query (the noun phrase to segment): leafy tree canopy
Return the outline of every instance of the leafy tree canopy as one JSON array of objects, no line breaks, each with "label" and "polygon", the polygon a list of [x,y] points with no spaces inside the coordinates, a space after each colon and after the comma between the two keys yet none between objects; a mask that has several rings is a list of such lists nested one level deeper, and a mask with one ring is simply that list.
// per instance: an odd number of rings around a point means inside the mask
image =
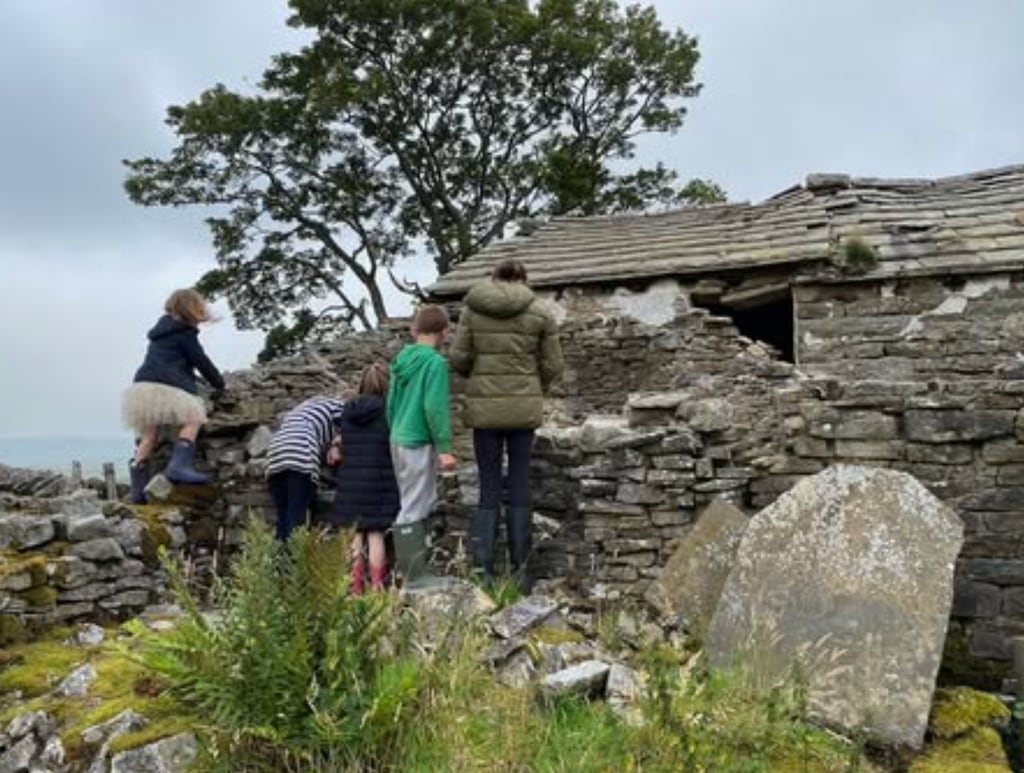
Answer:
[{"label": "leafy tree canopy", "polygon": [[275,56],[252,94],[239,94],[217,84],[186,105],[169,107],[167,121],[179,142],[167,158],[131,159],[125,187],[132,201],[145,205],[215,205],[217,215],[208,218],[218,265],[198,283],[209,296],[226,296],[241,328],[276,329],[278,338],[292,343],[331,320],[370,327],[387,312],[382,290],[401,258],[425,249],[442,274],[501,235],[516,219],[567,213],[592,214],[721,200],[722,190],[700,179],[680,187],[674,172],[660,164],[645,168],[634,163],[635,143],[640,134],[674,132],[683,124],[687,101],[700,93],[693,72],[699,56],[695,38],[664,28],[651,7],[622,7],[610,0],[290,0],[291,25],[309,31],[311,40],[301,51]]}]

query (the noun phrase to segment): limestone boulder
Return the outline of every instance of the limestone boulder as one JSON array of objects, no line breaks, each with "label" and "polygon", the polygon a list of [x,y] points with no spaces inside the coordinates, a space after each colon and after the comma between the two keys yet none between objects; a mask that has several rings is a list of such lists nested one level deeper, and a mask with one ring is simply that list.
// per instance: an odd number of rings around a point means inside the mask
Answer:
[{"label": "limestone boulder", "polygon": [[44,544],[52,540],[56,534],[51,521],[48,517],[41,517],[29,515],[0,515],[0,548],[9,548],[15,550],[27,550]]},{"label": "limestone boulder", "polygon": [[752,519],[740,543],[735,566],[724,586],[705,644],[712,665],[746,664],[763,683],[783,678],[797,662],[807,677],[809,707],[818,718],[883,743],[919,748],[923,742],[952,601],[954,566],[962,541],[962,525],[957,515],[908,474],[883,469],[838,465],[803,480]]},{"label": "limestone boulder", "polygon": [[466,628],[466,623],[494,612],[494,602],[478,587],[466,580],[452,577],[439,577],[421,587],[404,590],[404,596],[417,622],[417,630],[422,644],[433,645],[450,635]]},{"label": "limestone boulder", "polygon": [[198,752],[198,747],[195,737],[190,733],[182,733],[139,748],[119,753],[111,760],[110,773],[183,773],[190,768]]},{"label": "limestone boulder", "polygon": [[541,682],[542,689],[549,694],[558,695],[574,694],[579,695],[603,695],[606,685],[610,669],[610,665],[602,661],[596,660],[589,660],[574,665],[547,676]]},{"label": "limestone boulder", "polygon": [[734,562],[741,538],[750,520],[739,508],[724,500],[716,499],[702,512],[694,526],[681,541],[656,580],[651,583],[644,598],[661,616],[675,619],[690,631],[706,632]]},{"label": "limestone boulder", "polygon": [[538,595],[533,595],[522,599],[496,613],[490,620],[490,625],[495,634],[504,639],[510,639],[523,635],[532,628],[542,623],[555,613],[558,608],[558,603],[552,599]]}]

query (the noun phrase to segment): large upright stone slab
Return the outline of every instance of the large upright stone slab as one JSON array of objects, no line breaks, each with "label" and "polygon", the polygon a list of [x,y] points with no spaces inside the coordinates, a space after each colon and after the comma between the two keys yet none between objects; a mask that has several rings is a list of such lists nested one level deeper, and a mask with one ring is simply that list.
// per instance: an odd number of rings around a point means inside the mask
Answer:
[{"label": "large upright stone slab", "polygon": [[741,542],[735,567],[725,585],[705,644],[712,665],[745,664],[765,684],[784,676],[797,661],[808,678],[809,709],[820,719],[850,730],[860,730],[878,742],[919,748],[923,742],[952,601],[954,566],[962,541],[962,525],[957,515],[908,474],[889,470],[840,465],[803,480],[752,519]]},{"label": "large upright stone slab", "polygon": [[716,608],[723,588],[733,566],[741,538],[750,520],[740,509],[725,500],[715,499],[700,515],[696,523],[681,541],[656,580],[652,582],[645,594],[645,600],[662,615],[677,618],[691,632],[706,633]]}]

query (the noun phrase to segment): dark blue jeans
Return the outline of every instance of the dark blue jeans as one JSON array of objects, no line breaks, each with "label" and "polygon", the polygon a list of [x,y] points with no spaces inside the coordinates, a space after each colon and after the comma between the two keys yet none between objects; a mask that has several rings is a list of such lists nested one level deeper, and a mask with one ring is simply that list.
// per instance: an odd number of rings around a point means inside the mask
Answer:
[{"label": "dark blue jeans", "polygon": [[308,513],[315,496],[315,488],[311,474],[287,470],[272,474],[268,478],[269,491],[277,509],[276,535],[279,541],[286,541],[295,528],[305,525]]},{"label": "dark blue jeans", "polygon": [[534,432],[532,429],[503,430],[489,429],[474,429],[474,448],[479,474],[480,491],[479,508],[484,509],[497,509],[501,503],[502,485],[502,468],[506,449],[508,457],[508,502],[511,507],[529,507],[531,503],[530,488],[530,462]]}]

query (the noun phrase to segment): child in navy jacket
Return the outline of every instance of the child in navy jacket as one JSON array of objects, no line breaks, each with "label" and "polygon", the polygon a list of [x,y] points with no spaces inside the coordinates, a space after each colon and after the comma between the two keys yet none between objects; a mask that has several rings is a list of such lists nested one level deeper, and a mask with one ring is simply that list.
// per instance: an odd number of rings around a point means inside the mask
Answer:
[{"label": "child in navy jacket", "polygon": [[169,425],[179,427],[177,438],[165,475],[171,482],[196,484],[208,482],[208,476],[194,469],[196,435],[206,420],[206,407],[198,393],[195,371],[199,372],[209,385],[218,391],[224,388],[223,377],[205,353],[198,339],[198,325],[212,320],[206,300],[194,289],[180,289],[172,293],[165,303],[165,313],[148,333],[149,344],[143,364],[136,372],[133,385],[123,395],[122,410],[125,426],[135,430],[137,442],[134,456],[130,463],[131,497],[134,503],[145,503],[144,489],[148,479],[148,458],[156,445],[160,427]]}]

